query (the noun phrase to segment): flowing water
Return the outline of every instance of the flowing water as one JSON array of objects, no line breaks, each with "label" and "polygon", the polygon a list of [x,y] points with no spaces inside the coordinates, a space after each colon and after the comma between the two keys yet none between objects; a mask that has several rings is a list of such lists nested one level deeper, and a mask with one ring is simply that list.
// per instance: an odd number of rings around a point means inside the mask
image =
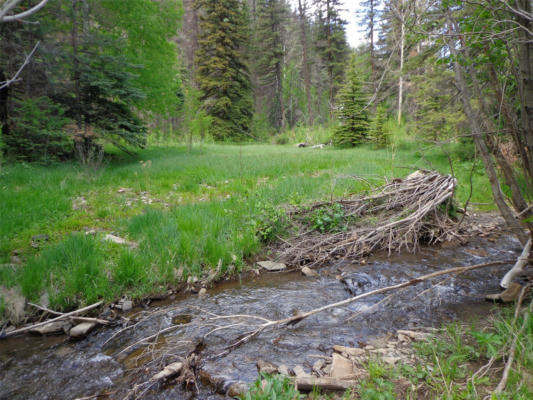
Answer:
[{"label": "flowing water", "polygon": [[[263,273],[259,276],[219,284],[204,297],[191,296],[171,301],[162,302],[149,310],[154,315],[132,329],[117,334],[121,327],[101,328],[79,342],[64,336],[35,337],[26,336],[0,341],[0,399],[75,399],[99,394],[104,398],[123,398],[135,382],[142,382],[166,365],[192,349],[199,338],[214,328],[205,325],[206,318],[213,315],[250,314],[276,319],[345,299],[359,293],[390,285],[441,269],[498,260],[508,260],[518,255],[521,246],[514,239],[503,236],[492,242],[479,238],[465,246],[451,249],[425,249],[415,255],[376,256],[366,265],[339,264],[321,269],[319,277],[305,277],[297,272]],[[389,297],[377,295],[338,309],[333,309],[310,317],[293,326],[264,332],[250,342],[219,358],[212,358],[246,330],[241,329],[215,331],[206,338],[200,355],[202,376],[209,377],[210,384],[199,383],[197,390],[187,391],[180,385],[171,385],[145,393],[145,398],[163,399],[190,398],[214,399],[225,397],[220,394],[233,381],[251,382],[257,378],[255,363],[260,359],[290,366],[301,364],[308,370],[318,355],[330,356],[333,344],[358,347],[374,337],[398,329],[414,329],[425,326],[436,326],[453,319],[484,318],[493,306],[483,300],[483,294],[498,291],[498,283],[508,266],[476,270],[454,277],[446,277],[407,288]],[[173,324],[180,324],[181,328],[159,335],[150,347],[138,346],[121,353],[124,348]],[[151,361],[151,356],[156,356],[157,362]]]}]

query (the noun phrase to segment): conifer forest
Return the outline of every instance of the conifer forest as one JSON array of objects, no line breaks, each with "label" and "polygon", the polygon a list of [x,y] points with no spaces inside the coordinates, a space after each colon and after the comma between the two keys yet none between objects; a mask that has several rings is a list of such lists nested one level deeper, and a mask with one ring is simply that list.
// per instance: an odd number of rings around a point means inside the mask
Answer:
[{"label": "conifer forest", "polygon": [[0,0],[0,399],[314,399],[532,399],[533,390],[533,0]]}]

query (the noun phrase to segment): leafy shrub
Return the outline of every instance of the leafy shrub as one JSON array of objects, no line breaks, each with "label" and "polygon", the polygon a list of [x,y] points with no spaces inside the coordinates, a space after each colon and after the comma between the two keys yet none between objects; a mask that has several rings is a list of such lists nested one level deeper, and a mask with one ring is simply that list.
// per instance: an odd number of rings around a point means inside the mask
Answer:
[{"label": "leafy shrub", "polygon": [[270,204],[258,203],[256,206],[259,210],[258,214],[254,222],[256,226],[256,233],[263,242],[267,243],[276,239],[276,237],[282,235],[286,230],[288,226],[288,223],[285,210],[283,208],[274,206]]},{"label": "leafy shrub", "polygon": [[311,225],[312,229],[320,231],[321,233],[328,232],[342,231],[346,229],[345,220],[345,214],[344,209],[341,204],[335,203],[332,205],[319,208],[312,213],[308,223]]},{"label": "leafy shrub", "polygon": [[[294,400],[303,398],[303,394],[302,396],[287,377],[276,376],[263,375],[255,381],[253,385],[247,393],[240,398],[243,400],[269,400],[273,399],[282,400]],[[262,384],[264,380],[265,384]]]}]

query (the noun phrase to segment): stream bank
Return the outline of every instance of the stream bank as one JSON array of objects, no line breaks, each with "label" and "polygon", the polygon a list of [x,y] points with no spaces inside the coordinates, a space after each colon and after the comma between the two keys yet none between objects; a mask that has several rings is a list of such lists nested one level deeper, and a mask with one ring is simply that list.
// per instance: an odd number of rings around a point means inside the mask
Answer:
[{"label": "stream bank", "polygon": [[[475,238],[466,246],[454,248],[425,248],[417,254],[375,256],[365,265],[345,263],[320,269],[318,277],[304,277],[298,272],[267,273],[244,281],[230,281],[219,284],[204,297],[192,296],[163,301],[148,310],[134,310],[138,317],[145,316],[146,320],[119,334],[120,327],[98,329],[79,342],[62,336],[18,337],[0,342],[0,399],[70,399],[101,394],[105,398],[123,398],[134,383],[142,382],[191,350],[211,328],[201,324],[207,315],[251,314],[276,319],[348,298],[356,293],[390,285],[434,271],[457,266],[515,258],[521,249],[517,241],[505,235],[489,238]],[[292,366],[301,365],[309,371],[316,360],[315,355],[330,356],[334,344],[354,348],[364,347],[375,338],[400,329],[416,330],[422,327],[439,326],[446,321],[476,318],[488,315],[493,305],[484,300],[484,294],[498,291],[498,281],[509,266],[500,266],[441,279],[437,282],[425,282],[405,289],[390,296],[380,295],[370,297],[341,309],[335,309],[313,316],[285,329],[267,331],[223,357],[215,358],[243,330],[214,332],[205,339],[198,367],[204,378],[198,385],[198,391],[185,391],[181,385],[168,385],[156,391],[147,391],[144,398],[191,398],[207,399],[223,397],[222,393],[234,382],[250,383],[257,378],[256,362],[260,359],[273,363]],[[163,329],[182,324],[182,326],[157,337],[150,346],[134,346],[128,352],[121,352],[128,346]]]}]

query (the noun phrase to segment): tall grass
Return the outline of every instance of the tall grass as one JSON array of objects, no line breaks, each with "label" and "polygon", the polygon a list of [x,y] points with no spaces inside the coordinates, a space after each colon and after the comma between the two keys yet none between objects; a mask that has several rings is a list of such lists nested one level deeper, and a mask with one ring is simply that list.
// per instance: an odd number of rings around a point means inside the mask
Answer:
[{"label": "tall grass", "polygon": [[[0,268],[0,286],[20,285],[25,295],[33,299],[47,291],[55,304],[68,308],[100,298],[110,299],[121,294],[139,296],[154,291],[161,291],[192,275],[199,277],[222,262],[222,272],[242,269],[248,257],[258,252],[262,247],[256,231],[265,209],[288,203],[299,203],[314,199],[357,193],[394,176],[403,176],[417,168],[435,168],[444,173],[449,173],[448,157],[441,149],[422,146],[413,142],[402,142],[393,149],[377,149],[367,146],[351,149],[301,149],[291,145],[209,145],[189,151],[183,146],[146,149],[136,159],[117,155],[97,171],[82,168],[74,164],[65,164],[48,167],[29,165],[8,165],[2,170],[0,198],[0,264],[9,262],[15,248],[27,265],[22,269]],[[464,201],[470,193],[469,175],[474,161],[461,158],[451,149],[459,184],[457,192],[459,201]],[[474,166],[472,202],[485,202],[492,197],[481,167]],[[101,237],[108,232],[139,242],[139,249],[129,249],[103,242]],[[47,234],[51,238],[37,249],[32,247],[32,235]],[[83,197],[87,204],[73,208],[73,203]],[[84,235],[87,230],[97,230],[96,236]],[[302,130],[293,137],[301,140],[305,134]]]}]

